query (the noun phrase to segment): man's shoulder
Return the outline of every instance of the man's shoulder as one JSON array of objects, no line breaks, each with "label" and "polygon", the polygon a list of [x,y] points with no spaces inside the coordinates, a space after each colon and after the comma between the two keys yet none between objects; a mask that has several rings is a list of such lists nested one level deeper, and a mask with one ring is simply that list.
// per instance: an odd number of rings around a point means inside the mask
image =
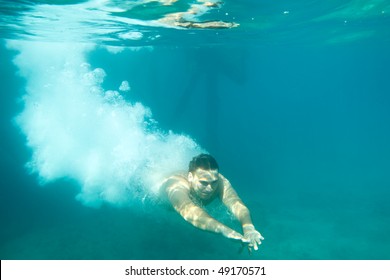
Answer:
[{"label": "man's shoulder", "polygon": [[224,176],[220,173],[218,175],[224,185],[226,184],[230,184],[229,180]]},{"label": "man's shoulder", "polygon": [[189,183],[186,175],[185,172],[178,172],[171,175],[165,180],[165,185],[166,183],[167,187],[183,187],[187,188],[189,185]]},{"label": "man's shoulder", "polygon": [[171,175],[166,178],[169,180],[178,180],[182,181],[180,180],[188,181],[186,172],[184,171],[180,171],[178,172],[172,173]]}]

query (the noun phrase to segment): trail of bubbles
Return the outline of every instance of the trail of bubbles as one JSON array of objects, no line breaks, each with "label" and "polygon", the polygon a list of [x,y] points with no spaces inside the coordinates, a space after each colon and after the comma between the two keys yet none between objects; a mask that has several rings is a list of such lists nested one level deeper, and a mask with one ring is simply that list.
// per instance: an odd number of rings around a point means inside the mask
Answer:
[{"label": "trail of bubbles", "polygon": [[117,205],[129,205],[134,200],[157,192],[159,186],[166,175],[178,170],[186,169],[189,159],[203,150],[189,137],[159,130],[148,108],[139,103],[131,103],[125,100],[118,91],[111,90],[105,91],[102,86],[106,73],[102,68],[92,69],[86,60],[86,54],[93,48],[89,45],[9,41],[8,46],[20,52],[13,62],[19,67],[21,75],[27,80],[24,110],[17,116],[16,122],[27,138],[27,145],[32,149],[32,158],[28,165],[31,172],[37,173],[43,184],[61,178],[70,178],[76,180],[81,188],[77,198],[85,204],[91,206],[98,206],[105,202]]}]

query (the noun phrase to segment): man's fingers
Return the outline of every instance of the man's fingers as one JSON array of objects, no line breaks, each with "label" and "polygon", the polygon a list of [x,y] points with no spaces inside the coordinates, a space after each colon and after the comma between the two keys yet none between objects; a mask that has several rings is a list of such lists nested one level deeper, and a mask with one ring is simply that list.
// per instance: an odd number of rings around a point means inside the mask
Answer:
[{"label": "man's fingers", "polygon": [[260,239],[263,240],[264,240],[264,238],[261,234],[260,236]]},{"label": "man's fingers", "polygon": [[252,250],[258,251],[256,250],[258,250],[258,246],[257,246],[256,242],[251,242],[247,244],[247,246],[249,254],[253,253],[252,252]]},{"label": "man's fingers", "polygon": [[257,251],[259,247],[259,246],[262,242],[260,241],[264,240],[264,238],[260,233],[256,231],[257,232],[250,233],[245,236],[247,237],[243,237],[241,240],[242,242],[247,244],[248,249],[250,253],[254,250]]},{"label": "man's fingers", "polygon": [[258,231],[258,237],[260,240],[264,240],[264,238]]},{"label": "man's fingers", "polygon": [[240,234],[236,232],[232,231],[234,232],[232,232],[227,235],[225,235],[229,238],[238,240],[242,240],[244,237]]},{"label": "man's fingers", "polygon": [[242,240],[244,237],[240,234],[238,233],[234,235],[233,238],[237,240]]}]

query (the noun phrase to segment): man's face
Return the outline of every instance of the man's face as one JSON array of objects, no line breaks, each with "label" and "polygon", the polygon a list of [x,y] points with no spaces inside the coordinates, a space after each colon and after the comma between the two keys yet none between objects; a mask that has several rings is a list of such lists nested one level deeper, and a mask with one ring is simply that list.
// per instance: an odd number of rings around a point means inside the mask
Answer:
[{"label": "man's face", "polygon": [[195,172],[191,173],[191,171],[188,176],[188,179],[196,195],[203,199],[207,199],[211,197],[215,192],[218,187],[219,183],[219,175],[218,170],[205,170],[198,168]]}]

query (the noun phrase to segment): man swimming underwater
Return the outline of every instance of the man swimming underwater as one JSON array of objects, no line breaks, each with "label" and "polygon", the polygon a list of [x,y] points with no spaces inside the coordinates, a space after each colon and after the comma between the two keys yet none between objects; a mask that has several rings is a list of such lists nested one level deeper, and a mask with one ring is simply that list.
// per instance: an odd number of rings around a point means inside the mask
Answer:
[{"label": "man swimming underwater", "polygon": [[[167,197],[169,201],[176,211],[188,222],[200,229],[220,234],[228,238],[239,240],[248,246],[249,251],[258,250],[258,246],[264,238],[255,228],[251,219],[249,210],[240,199],[228,180],[218,171],[218,165],[215,159],[211,156],[207,154],[200,154],[192,159],[189,165],[189,170],[188,174],[183,173],[174,175],[166,179],[161,189]],[[222,202],[233,214],[242,226],[243,234],[239,233],[210,216],[201,206],[206,205],[218,197]]]}]

